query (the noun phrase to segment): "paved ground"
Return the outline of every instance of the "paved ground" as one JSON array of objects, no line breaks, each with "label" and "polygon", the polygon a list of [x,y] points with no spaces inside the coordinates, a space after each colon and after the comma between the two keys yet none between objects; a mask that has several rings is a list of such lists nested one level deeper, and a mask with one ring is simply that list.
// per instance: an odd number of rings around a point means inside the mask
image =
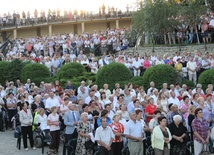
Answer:
[{"label": "paved ground", "polygon": [[[0,155],[42,155],[42,150],[41,148],[34,150],[30,148],[29,149],[28,151],[25,151],[23,147],[23,141],[21,141],[21,150],[20,150],[17,148],[16,147],[17,141],[18,140],[13,137],[13,131],[8,131],[4,132],[0,132]],[[62,155],[62,143],[60,146],[59,155]],[[44,155],[46,155],[48,150],[48,146],[45,147]],[[28,143],[29,145],[29,142]]]}]

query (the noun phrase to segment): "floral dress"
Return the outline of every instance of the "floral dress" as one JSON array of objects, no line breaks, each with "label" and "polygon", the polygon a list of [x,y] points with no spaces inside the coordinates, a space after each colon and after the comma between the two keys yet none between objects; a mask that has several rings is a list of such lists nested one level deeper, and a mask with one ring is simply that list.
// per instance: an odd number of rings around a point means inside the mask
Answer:
[{"label": "floral dress", "polygon": [[[92,155],[92,151],[94,150],[86,150],[85,147],[85,142],[89,140],[88,138],[78,135],[77,142],[76,150],[75,155]],[[92,132],[91,126],[89,121],[88,123],[87,121],[87,125],[84,125],[82,121],[80,121],[79,123],[78,121],[77,130],[78,133],[81,132],[85,134],[88,134]]]}]

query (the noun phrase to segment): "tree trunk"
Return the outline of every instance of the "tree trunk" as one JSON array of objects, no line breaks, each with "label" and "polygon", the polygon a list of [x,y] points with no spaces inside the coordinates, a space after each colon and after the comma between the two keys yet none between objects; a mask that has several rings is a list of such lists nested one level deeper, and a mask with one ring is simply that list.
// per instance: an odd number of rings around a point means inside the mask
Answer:
[{"label": "tree trunk", "polygon": [[147,32],[145,32],[145,44],[148,45],[150,41],[149,33]]}]

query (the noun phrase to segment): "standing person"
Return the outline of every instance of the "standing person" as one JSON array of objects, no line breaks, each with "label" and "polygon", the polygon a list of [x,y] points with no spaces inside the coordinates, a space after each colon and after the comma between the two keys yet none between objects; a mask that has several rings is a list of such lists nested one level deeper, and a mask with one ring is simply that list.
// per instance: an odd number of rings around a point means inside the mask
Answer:
[{"label": "standing person", "polygon": [[[80,116],[79,112],[75,111],[75,105],[73,103],[69,103],[68,108],[69,110],[65,113],[64,118],[64,123],[66,127],[65,130],[65,139],[66,137],[65,142],[67,143],[70,139],[77,138],[78,135],[77,130],[77,126],[79,119],[80,121]],[[72,153],[71,152],[71,150],[69,147],[68,149],[68,154]]]},{"label": "standing person", "polygon": [[129,115],[130,117],[130,119],[125,126],[124,135],[125,133],[127,140],[128,138],[128,147],[131,155],[140,155],[144,153],[143,143],[144,133],[142,125],[139,121],[135,120],[137,119],[137,115],[136,115],[135,111],[131,111]]},{"label": "standing person", "polygon": [[59,119],[59,115],[57,113],[57,108],[58,107],[54,106],[52,107],[51,108],[51,113],[48,117],[48,121],[47,123],[50,127],[50,133],[52,138],[51,139],[51,143],[49,147],[49,151],[46,153],[49,155],[53,154],[51,153],[58,154],[58,152],[60,141],[60,128],[59,123],[60,125]]},{"label": "standing person", "polygon": [[152,118],[153,118],[154,112],[156,109],[157,108],[155,104],[154,103],[154,99],[152,98],[151,97],[148,101],[148,103],[145,109],[146,121],[149,123]]},{"label": "standing person", "polygon": [[17,114],[17,101],[13,94],[14,93],[9,92],[8,95],[7,101],[6,104],[8,109],[9,121],[9,127],[11,131],[12,129],[12,122],[9,120],[11,120],[13,116]]},{"label": "standing person", "polygon": [[173,146],[171,146],[173,154],[185,155],[186,153],[186,139],[187,141],[186,136],[186,128],[183,124],[182,121],[182,117],[180,115],[177,115],[173,116],[173,124],[172,122],[169,126],[170,131],[172,135],[172,141],[169,143]]},{"label": "standing person", "polygon": [[22,109],[19,114],[19,118],[21,123],[21,129],[23,137],[23,142],[25,150],[28,151],[27,141],[27,137],[29,137],[30,144],[33,149],[35,150],[33,139],[32,126],[33,119],[32,115],[31,110],[27,108],[29,106],[25,103],[22,104]]},{"label": "standing person", "polygon": [[92,132],[91,125],[89,121],[87,121],[88,115],[88,113],[84,112],[81,115],[81,121],[78,122],[77,126],[77,130],[78,134],[76,150],[75,155],[92,155],[92,150],[88,149],[89,150],[86,150],[85,145],[85,143],[91,139],[90,133],[91,134]]},{"label": "standing person", "polygon": [[113,155],[113,153],[111,147],[113,140],[115,137],[115,136],[112,130],[109,126],[105,125],[107,124],[107,119],[104,117],[103,117],[99,120],[101,120],[101,126],[96,129],[95,138],[95,139],[97,142],[99,146],[99,151],[101,155]]},{"label": "standing person", "polygon": [[195,118],[192,122],[193,137],[194,145],[194,151],[195,155],[199,155],[202,151],[204,145],[209,144],[209,140],[210,134],[209,124],[203,117],[203,112],[201,108],[197,108],[196,110],[195,108]]},{"label": "standing person", "polygon": [[113,141],[112,145],[111,149],[112,147],[113,153],[115,155],[122,155],[121,152],[123,148],[123,136],[124,128],[123,124],[122,124],[118,121],[120,121],[120,116],[119,114],[115,114],[113,117],[113,122],[109,125],[114,133],[115,135],[115,137]]},{"label": "standing person", "polygon": [[196,75],[197,65],[195,61],[193,61],[193,57],[190,57],[188,62],[187,63],[188,74],[189,80],[194,82],[196,85],[197,76]]},{"label": "standing person", "polygon": [[152,146],[154,149],[155,155],[170,155],[170,142],[172,138],[171,134],[168,128],[166,127],[167,121],[166,117],[159,117],[158,120],[159,126],[156,126],[153,131],[152,138]]},{"label": "standing person", "polygon": [[149,128],[151,133],[152,133],[154,128],[159,125],[158,123],[158,119],[161,115],[161,111],[157,110],[154,112],[154,118],[150,120],[152,121],[149,122]]}]

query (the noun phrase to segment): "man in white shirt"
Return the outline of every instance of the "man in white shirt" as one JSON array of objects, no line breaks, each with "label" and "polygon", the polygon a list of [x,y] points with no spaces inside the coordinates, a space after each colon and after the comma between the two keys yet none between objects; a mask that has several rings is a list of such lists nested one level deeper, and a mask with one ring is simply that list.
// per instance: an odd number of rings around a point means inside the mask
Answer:
[{"label": "man in white shirt", "polygon": [[140,72],[141,62],[139,61],[137,56],[136,55],[135,60],[132,65],[133,65],[134,72],[134,76],[140,76]]},{"label": "man in white shirt", "polygon": [[109,155],[113,154],[111,147],[113,140],[115,137],[115,136],[112,130],[109,126],[105,125],[107,124],[107,122],[106,118],[103,117],[99,120],[101,120],[101,126],[96,129],[95,135],[95,139],[97,142],[99,146],[99,153],[103,155]]},{"label": "man in white shirt", "polygon": [[142,141],[144,137],[144,131],[142,125],[139,121],[136,121],[136,115],[135,111],[133,111],[129,113],[130,119],[126,124],[125,126],[124,133],[125,134],[127,139],[128,139],[128,147],[131,155],[135,155],[133,154],[139,155],[143,155],[144,153],[143,143]]},{"label": "man in white shirt", "polygon": [[193,57],[190,57],[188,63],[187,61],[187,66],[188,72],[189,80],[194,82],[196,85],[196,72],[197,66],[196,62],[193,61]]},{"label": "man in white shirt", "polygon": [[85,102],[87,104],[89,104],[91,100],[95,100],[95,95],[94,97],[95,91],[94,90],[90,90],[89,93],[88,97],[86,97]]},{"label": "man in white shirt", "polygon": [[164,64],[163,58],[162,60],[160,55],[158,55],[156,61],[155,60],[155,65]]},{"label": "man in white shirt", "polygon": [[157,89],[153,89],[152,94],[150,97],[153,98],[155,106],[156,105],[157,105],[158,94],[158,90]]},{"label": "man in white shirt", "polygon": [[46,101],[45,106],[46,110],[50,113],[51,112],[51,108],[54,106],[58,107],[57,108],[58,111],[59,109],[60,104],[58,99],[54,96],[54,92],[50,92],[49,95],[49,97]]},{"label": "man in white shirt", "polygon": [[171,96],[168,100],[169,105],[171,103],[176,104],[179,108],[180,106],[180,102],[176,96],[174,91],[172,91],[171,90],[170,95]]},{"label": "man in white shirt", "polygon": [[155,88],[155,84],[152,80],[152,82],[150,82],[150,87],[147,91],[147,95],[149,96],[152,94],[151,90]]}]

